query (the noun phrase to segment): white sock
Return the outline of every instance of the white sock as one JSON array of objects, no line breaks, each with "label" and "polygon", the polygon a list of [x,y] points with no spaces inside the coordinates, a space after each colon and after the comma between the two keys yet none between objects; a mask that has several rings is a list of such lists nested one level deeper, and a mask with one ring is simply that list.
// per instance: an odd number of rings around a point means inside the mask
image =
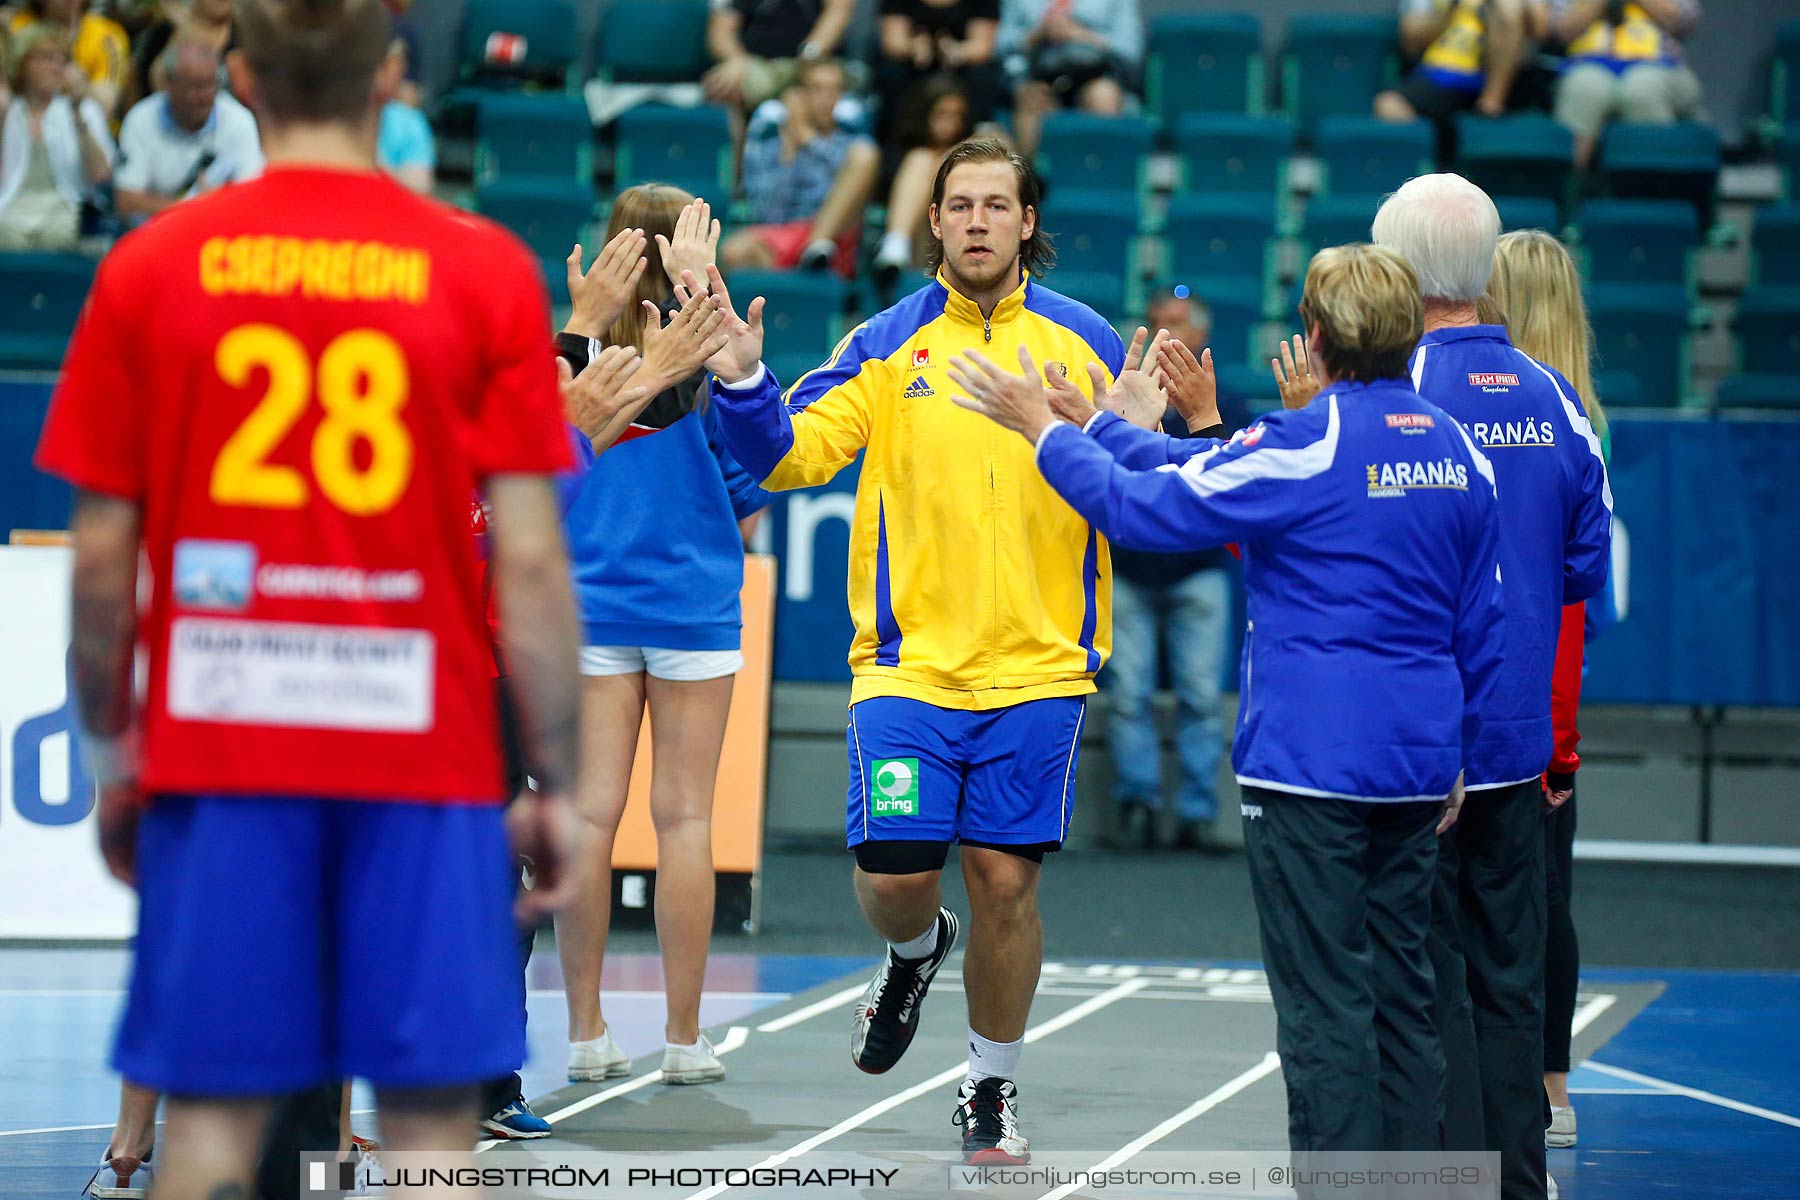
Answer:
[{"label": "white sock", "polygon": [[911,258],[911,239],[906,233],[898,231],[888,231],[882,236],[876,256],[878,262],[905,265]]},{"label": "white sock", "polygon": [[610,1041],[610,1027],[595,1038],[570,1043],[572,1044],[600,1048]]},{"label": "white sock", "polygon": [[829,260],[835,257],[837,249],[836,242],[828,238],[820,238],[814,240],[806,247],[805,254],[820,256]]},{"label": "white sock", "polygon": [[995,1042],[981,1036],[971,1028],[969,1032],[969,1068],[968,1081],[973,1082],[986,1078],[1014,1079],[1024,1043],[1022,1038],[1011,1042]]},{"label": "white sock", "polygon": [[934,954],[938,944],[939,920],[934,916],[931,923],[924,933],[908,941],[888,943],[896,957],[903,959],[922,959]]},{"label": "white sock", "polygon": [[671,1042],[665,1041],[665,1046],[669,1049],[677,1050],[696,1055],[703,1053],[703,1045],[701,1041],[697,1039],[692,1045],[683,1045]]}]

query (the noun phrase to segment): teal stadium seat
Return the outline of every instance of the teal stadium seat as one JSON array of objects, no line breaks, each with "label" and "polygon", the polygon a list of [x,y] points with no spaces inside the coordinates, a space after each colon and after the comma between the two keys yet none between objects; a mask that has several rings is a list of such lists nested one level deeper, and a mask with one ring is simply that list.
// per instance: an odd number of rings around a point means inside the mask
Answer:
[{"label": "teal stadium seat", "polygon": [[1779,26],[1776,33],[1771,65],[1771,112],[1777,122],[1791,130],[1800,125],[1800,20],[1790,20]]},{"label": "teal stadium seat", "polygon": [[1602,134],[1598,161],[1603,187],[1610,196],[1624,198],[1684,200],[1693,206],[1703,229],[1712,224],[1721,155],[1720,138],[1710,125],[1687,122],[1671,124],[1610,124]]},{"label": "teal stadium seat", "polygon": [[463,15],[457,73],[462,83],[471,85],[509,87],[525,83],[562,86],[573,63],[578,45],[575,8],[565,0],[469,0]]},{"label": "teal stadium seat", "polygon": [[568,304],[566,260],[575,243],[582,242],[589,257],[599,248],[589,243],[587,231],[595,216],[595,200],[591,187],[571,181],[524,177],[499,180],[476,189],[475,211],[507,227],[536,254],[554,304]]},{"label": "teal stadium seat", "polygon": [[1786,134],[1779,147],[1779,161],[1784,178],[1784,194],[1791,201],[1800,202],[1800,128]]},{"label": "teal stadium seat", "polygon": [[1087,192],[1108,192],[1125,195],[1130,206],[1135,210],[1143,183],[1143,173],[1152,145],[1152,130],[1144,119],[1129,116],[1109,117],[1065,110],[1050,114],[1045,120],[1035,166],[1043,179]]},{"label": "teal stadium seat", "polygon": [[[808,369],[828,359],[839,337],[848,286],[837,275],[825,272],[738,270],[726,279],[734,303],[742,313],[758,294],[766,299],[764,314],[766,347],[770,356],[779,356],[791,373],[799,361],[811,359]],[[785,387],[794,380],[777,374]]]},{"label": "teal stadium seat", "polygon": [[1740,301],[1733,324],[1739,342],[1741,371],[1753,374],[1779,374],[1800,371],[1800,287],[1758,287],[1745,292]]},{"label": "teal stadium seat", "polygon": [[585,103],[560,93],[512,93],[487,94],[478,99],[476,111],[476,179],[479,184],[507,178],[532,177],[565,181],[586,182],[593,180],[593,130]]},{"label": "teal stadium seat", "polygon": [[1255,196],[1182,193],[1171,197],[1164,226],[1165,262],[1168,276],[1204,294],[1210,281],[1221,278],[1260,281],[1265,288],[1272,282],[1271,240],[1276,237],[1276,223],[1267,201]]},{"label": "teal stadium seat", "polygon": [[1315,147],[1325,171],[1325,190],[1335,195],[1384,197],[1411,178],[1434,171],[1434,137],[1430,123],[1422,120],[1403,123],[1385,121],[1369,116],[1332,115],[1319,121]]},{"label": "teal stadium seat", "polygon": [[1267,363],[1218,365],[1219,352],[1215,349],[1215,365],[1218,397],[1222,417],[1228,428],[1236,429],[1245,427],[1256,417],[1281,408],[1280,396],[1270,367]]},{"label": "teal stadium seat", "polygon": [[1561,225],[1557,204],[1547,199],[1533,196],[1495,196],[1493,200],[1500,216],[1503,233],[1531,229],[1541,230],[1555,234],[1559,232]]},{"label": "teal stadium seat", "polygon": [[595,46],[595,61],[600,78],[620,83],[680,83],[696,81],[712,64],[705,42],[708,11],[706,0],[657,0],[635,3],[616,0],[605,8],[599,22]]},{"label": "teal stadium seat", "polygon": [[1758,284],[1770,286],[1800,286],[1800,205],[1786,205],[1762,209],[1755,216],[1752,238],[1752,277]]},{"label": "teal stadium seat", "polygon": [[1146,109],[1167,132],[1185,115],[1196,112],[1252,114],[1264,112],[1265,75],[1261,51],[1261,31],[1258,17],[1245,13],[1163,13],[1149,22],[1146,61]]},{"label": "teal stadium seat", "polygon": [[1800,373],[1780,374],[1741,374],[1723,381],[1719,386],[1717,394],[1717,407],[1721,409],[1752,409],[1800,412]]},{"label": "teal stadium seat", "polygon": [[1088,304],[1110,321],[1125,313],[1138,272],[1137,240],[1139,227],[1135,198],[1127,205],[1115,194],[1084,189],[1058,192],[1047,205],[1046,229],[1055,240],[1058,263],[1048,285]]},{"label": "teal stadium seat", "polygon": [[95,262],[88,257],[69,254],[9,253],[0,256],[0,329],[0,369],[53,371],[59,368],[95,273]]},{"label": "teal stadium seat", "polygon": [[1302,133],[1322,142],[1321,121],[1330,116],[1368,116],[1374,96],[1390,84],[1397,75],[1397,40],[1395,19],[1388,14],[1310,15],[1296,16],[1288,22],[1282,66],[1283,107]]},{"label": "teal stadium seat", "polygon": [[1274,210],[1285,193],[1286,165],[1294,144],[1294,127],[1285,117],[1192,113],[1182,117],[1176,128],[1176,144],[1183,163],[1186,190],[1191,193],[1232,193],[1262,196]]},{"label": "teal stadium seat", "polygon": [[731,194],[733,169],[731,129],[725,109],[715,106],[680,108],[657,104],[637,106],[619,115],[616,125],[615,177],[623,184],[649,182],[669,183],[711,201],[721,214]]},{"label": "teal stadium seat", "polygon": [[1691,275],[1691,256],[1700,239],[1697,218],[1691,206],[1679,201],[1595,199],[1583,206],[1579,215],[1580,242],[1585,278],[1595,283],[1667,283],[1688,286]]},{"label": "teal stadium seat", "polygon": [[1594,372],[1594,386],[1602,404],[1608,409],[1644,408],[1643,392],[1635,377],[1628,372],[1617,370],[1603,370]]},{"label": "teal stadium seat", "polygon": [[1678,285],[1596,284],[1587,287],[1587,302],[1598,364],[1605,369],[1628,372],[1639,386],[1644,407],[1677,408],[1686,389],[1687,343],[1689,308],[1686,290]]},{"label": "teal stadium seat", "polygon": [[[1307,204],[1302,225],[1302,238],[1309,254],[1330,246],[1370,242],[1372,223],[1380,202],[1380,196],[1329,195],[1312,197]],[[1300,271],[1304,276],[1304,263]]]},{"label": "teal stadium seat", "polygon": [[1492,196],[1538,197],[1555,203],[1560,214],[1567,204],[1572,184],[1574,167],[1573,139],[1569,130],[1545,114],[1521,114],[1499,117],[1464,116],[1457,119],[1457,170]]},{"label": "teal stadium seat", "polygon": [[1255,335],[1264,318],[1264,299],[1261,288],[1253,282],[1237,280],[1211,280],[1203,289],[1195,286],[1194,291],[1207,304],[1212,316],[1212,345],[1216,369],[1256,362],[1260,352],[1254,345]]}]

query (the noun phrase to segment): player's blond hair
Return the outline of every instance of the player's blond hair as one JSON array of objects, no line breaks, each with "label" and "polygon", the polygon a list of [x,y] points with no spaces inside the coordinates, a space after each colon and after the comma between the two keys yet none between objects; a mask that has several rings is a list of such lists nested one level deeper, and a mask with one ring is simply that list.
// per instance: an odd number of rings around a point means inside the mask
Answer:
[{"label": "player's blond hair", "polygon": [[1324,249],[1314,256],[1307,270],[1299,312],[1310,333],[1316,336],[1318,352],[1332,380],[1366,382],[1405,375],[1407,361],[1423,331],[1422,305],[1416,273],[1406,259],[1392,249],[1366,244],[1352,244]]},{"label": "player's blond hair", "polygon": [[661,306],[672,296],[672,287],[665,270],[655,235],[673,239],[676,222],[682,210],[695,197],[678,187],[656,183],[644,183],[627,188],[616,197],[602,246],[624,229],[641,229],[647,239],[643,254],[647,261],[629,304],[607,332],[604,339],[608,345],[627,346],[642,350],[645,330],[645,316],[641,303],[646,300]]},{"label": "player's blond hair", "polygon": [[1579,274],[1571,255],[1558,239],[1541,230],[1523,230],[1501,236],[1495,249],[1489,293],[1503,314],[1512,343],[1524,353],[1561,373],[1575,388],[1597,433],[1605,431],[1606,419],[1594,387],[1591,366],[1591,330],[1582,295]]},{"label": "player's blond hair", "polygon": [[67,32],[56,26],[40,23],[28,27],[12,39],[10,50],[0,40],[0,60],[10,90],[17,96],[24,93],[24,79],[27,61],[32,55],[45,52],[56,53],[67,61],[71,52],[71,41]]}]

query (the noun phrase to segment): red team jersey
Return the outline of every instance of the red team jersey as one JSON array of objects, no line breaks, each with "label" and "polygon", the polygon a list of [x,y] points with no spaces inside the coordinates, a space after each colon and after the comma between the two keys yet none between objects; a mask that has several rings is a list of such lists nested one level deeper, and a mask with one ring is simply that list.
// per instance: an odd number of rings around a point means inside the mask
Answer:
[{"label": "red team jersey", "polygon": [[494,473],[550,474],[573,466],[546,338],[550,319],[537,261],[499,227],[421,197],[374,173],[277,167],[258,179],[179,206],[123,240],[102,264],[70,348],[38,451],[38,465],[81,488],[139,502],[150,581],[138,628],[149,671],[142,705],[144,793],[215,792],[483,803],[500,800],[502,787],[480,569],[469,529],[471,491]]}]

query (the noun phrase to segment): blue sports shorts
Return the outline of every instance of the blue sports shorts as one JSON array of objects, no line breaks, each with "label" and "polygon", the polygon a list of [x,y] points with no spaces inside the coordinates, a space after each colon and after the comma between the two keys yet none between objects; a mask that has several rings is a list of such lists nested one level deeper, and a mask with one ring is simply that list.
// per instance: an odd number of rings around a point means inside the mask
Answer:
[{"label": "blue sports shorts", "polygon": [[847,846],[854,847],[865,841],[969,841],[1005,845],[1055,844],[1063,841],[1070,821],[1085,696],[1040,699],[988,711],[950,710],[907,698],[875,697],[851,705],[846,738],[849,764],[846,824]]},{"label": "blue sports shorts", "polygon": [[340,1077],[361,1077],[379,1086],[424,1088],[478,1083],[516,1070],[525,1054],[512,889],[516,878],[499,807],[242,795],[156,796],[142,819],[137,850],[139,924],[131,983],[112,1062],[127,1080],[178,1095],[206,1097],[286,1093]]}]

